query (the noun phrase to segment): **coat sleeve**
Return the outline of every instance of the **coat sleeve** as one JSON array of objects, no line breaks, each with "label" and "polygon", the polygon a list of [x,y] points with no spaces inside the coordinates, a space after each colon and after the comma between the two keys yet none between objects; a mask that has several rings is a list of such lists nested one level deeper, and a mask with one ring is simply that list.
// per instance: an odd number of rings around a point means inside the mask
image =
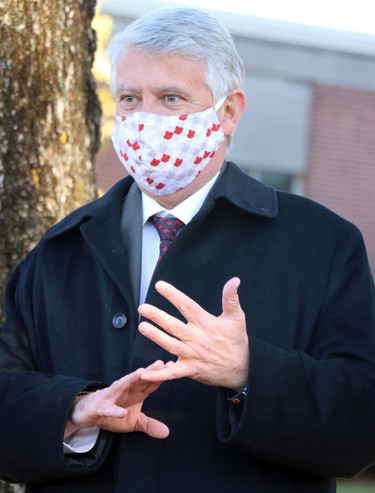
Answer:
[{"label": "coat sleeve", "polygon": [[275,463],[327,477],[351,477],[375,462],[375,309],[374,286],[368,263],[366,251],[360,233],[355,228],[341,238],[332,260],[327,286],[322,287],[325,291],[325,301],[317,316],[311,352],[283,349],[258,339],[250,337],[250,367],[248,395],[239,413],[222,395],[219,399],[218,412],[218,436],[224,442],[235,446],[240,445],[259,457]]},{"label": "coat sleeve", "polygon": [[0,477],[9,482],[31,482],[52,477],[62,477],[89,473],[98,468],[104,459],[111,441],[105,432],[101,434],[96,446],[90,453],[79,455],[63,455],[63,437],[65,426],[75,395],[85,389],[102,387],[102,383],[61,375],[48,375],[35,370],[29,335],[22,317],[22,297],[19,293],[23,268],[22,264],[15,271],[8,286],[6,296],[6,312],[7,320],[0,332]]}]

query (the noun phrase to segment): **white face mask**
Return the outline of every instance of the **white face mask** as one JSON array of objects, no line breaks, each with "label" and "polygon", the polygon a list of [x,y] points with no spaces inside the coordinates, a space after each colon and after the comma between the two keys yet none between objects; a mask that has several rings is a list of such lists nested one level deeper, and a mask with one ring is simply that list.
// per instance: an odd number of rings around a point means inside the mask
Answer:
[{"label": "white face mask", "polygon": [[144,112],[135,112],[127,116],[115,115],[115,124],[112,135],[112,140],[114,147],[121,162],[129,173],[142,188],[157,196],[170,194],[189,185],[208,164],[225,138],[216,113],[227,97],[220,99],[215,106],[201,112],[172,116],[166,116]]}]

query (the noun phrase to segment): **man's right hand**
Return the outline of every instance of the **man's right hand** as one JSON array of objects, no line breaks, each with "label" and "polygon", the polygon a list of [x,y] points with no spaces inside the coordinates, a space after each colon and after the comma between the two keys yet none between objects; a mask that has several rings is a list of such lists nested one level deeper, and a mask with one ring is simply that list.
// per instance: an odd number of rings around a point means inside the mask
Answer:
[{"label": "man's right hand", "polygon": [[[77,398],[72,409],[70,420],[67,424],[65,432],[66,437],[77,429],[95,427],[118,433],[141,432],[145,433],[155,438],[166,438],[169,434],[169,428],[163,423],[147,416],[141,411],[143,403],[147,396],[157,389],[161,383],[142,381],[139,376],[145,371],[141,368],[134,372],[114,382],[108,387]],[[161,361],[157,361],[146,369],[161,369],[165,364]]]}]

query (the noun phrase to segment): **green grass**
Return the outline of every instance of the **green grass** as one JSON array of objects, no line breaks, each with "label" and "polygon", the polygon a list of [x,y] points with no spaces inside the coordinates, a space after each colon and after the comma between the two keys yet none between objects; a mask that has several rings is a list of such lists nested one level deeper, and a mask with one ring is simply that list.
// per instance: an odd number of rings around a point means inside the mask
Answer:
[{"label": "green grass", "polygon": [[359,480],[338,480],[337,493],[375,493],[375,481]]}]

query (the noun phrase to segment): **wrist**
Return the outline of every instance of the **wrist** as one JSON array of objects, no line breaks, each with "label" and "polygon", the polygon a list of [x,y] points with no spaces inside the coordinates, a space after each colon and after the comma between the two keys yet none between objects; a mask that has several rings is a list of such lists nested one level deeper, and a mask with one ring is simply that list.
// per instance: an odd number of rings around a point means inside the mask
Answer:
[{"label": "wrist", "polygon": [[64,439],[72,435],[79,429],[72,421],[68,420],[65,427],[64,434]]}]

